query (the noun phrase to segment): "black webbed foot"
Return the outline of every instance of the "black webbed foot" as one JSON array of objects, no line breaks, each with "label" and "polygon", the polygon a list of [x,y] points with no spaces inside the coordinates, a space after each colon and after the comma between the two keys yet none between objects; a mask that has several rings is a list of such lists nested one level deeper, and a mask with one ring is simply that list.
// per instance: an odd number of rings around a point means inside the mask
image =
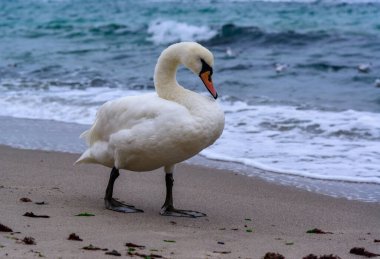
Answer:
[{"label": "black webbed foot", "polygon": [[201,212],[188,210],[184,210],[176,209],[172,206],[167,206],[169,207],[162,207],[161,212],[160,210],[160,215],[165,216],[180,217],[182,217],[195,218],[208,216],[206,214]]},{"label": "black webbed foot", "polygon": [[136,208],[132,205],[125,204],[116,200],[112,198],[110,199],[105,199],[105,205],[106,209],[124,213],[139,213],[144,212],[143,210],[139,209]]}]

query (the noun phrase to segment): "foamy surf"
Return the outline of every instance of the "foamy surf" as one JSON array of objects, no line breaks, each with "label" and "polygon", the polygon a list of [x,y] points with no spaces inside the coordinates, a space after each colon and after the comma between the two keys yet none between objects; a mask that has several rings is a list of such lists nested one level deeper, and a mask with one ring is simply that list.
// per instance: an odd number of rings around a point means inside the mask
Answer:
[{"label": "foamy surf", "polygon": [[6,116],[18,118],[52,120],[64,122],[83,124],[91,124],[94,120],[98,108],[107,101],[121,97],[121,96],[142,94],[142,91],[126,90],[115,88],[102,87],[94,88],[87,88],[86,90],[72,89],[65,87],[50,87],[47,89],[29,89],[10,91],[4,91],[0,98],[0,116]]},{"label": "foamy surf", "polygon": [[[378,162],[380,158],[380,114],[376,113],[350,110],[342,111],[326,111],[281,105],[250,105],[243,101],[231,101],[231,98],[225,97],[220,100],[226,115],[226,125],[222,137],[212,146],[200,154],[209,159],[238,163],[257,168],[277,173],[320,179],[380,184],[380,166]],[[141,94],[149,91],[136,91],[127,89],[102,87],[82,89],[72,89],[65,87],[50,87],[46,89],[23,89],[4,91],[0,98],[0,116],[6,116],[22,118],[52,120],[85,124],[91,124],[94,120],[97,110],[104,102],[123,96]]]},{"label": "foamy surf", "polygon": [[217,31],[213,30],[206,26],[198,26],[172,20],[157,20],[152,22],[151,22],[148,28],[148,33],[151,35],[148,39],[156,44],[166,44],[181,41],[198,41],[209,40],[217,34]]},{"label": "foamy surf", "polygon": [[295,175],[317,179],[370,183],[380,184],[380,166],[378,162],[380,158],[379,148],[380,144],[380,114],[350,110],[346,111],[325,111],[288,106],[250,105],[240,101],[234,102],[223,101],[223,106],[226,113],[226,128],[221,138],[211,147],[201,153],[207,158],[235,162],[273,172]]}]

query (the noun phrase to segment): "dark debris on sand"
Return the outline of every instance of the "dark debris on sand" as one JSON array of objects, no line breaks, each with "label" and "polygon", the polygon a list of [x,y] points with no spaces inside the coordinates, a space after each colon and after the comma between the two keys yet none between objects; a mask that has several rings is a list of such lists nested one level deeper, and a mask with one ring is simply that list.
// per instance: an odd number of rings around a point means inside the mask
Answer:
[{"label": "dark debris on sand", "polygon": [[338,256],[334,255],[330,254],[332,255],[323,255],[318,258],[320,259],[342,259]]},{"label": "dark debris on sand", "polygon": [[282,255],[278,253],[268,252],[268,254],[267,252],[263,258],[264,259],[284,259],[286,258]]},{"label": "dark debris on sand", "polygon": [[36,205],[47,205],[47,202],[43,201],[41,202],[35,202]]},{"label": "dark debris on sand", "polygon": [[141,245],[139,245],[132,243],[128,242],[130,243],[126,243],[126,246],[130,248],[134,248],[145,249],[145,246]]},{"label": "dark debris on sand", "polygon": [[32,202],[32,200],[26,197],[24,197],[19,199],[21,200],[19,201],[24,202]]},{"label": "dark debris on sand", "polygon": [[379,242],[380,244],[380,239],[374,239],[374,242],[377,243]]},{"label": "dark debris on sand", "polygon": [[10,228],[0,223],[0,232],[12,232],[14,231]]},{"label": "dark debris on sand", "polygon": [[68,238],[68,240],[79,241],[83,241],[79,236],[74,233],[71,233]]},{"label": "dark debris on sand", "polygon": [[46,215],[36,215],[32,212],[26,212],[23,216],[35,218],[50,218],[50,216]]},{"label": "dark debris on sand", "polygon": [[130,257],[137,256],[143,258],[164,258],[163,256],[156,254],[150,253],[152,254],[145,254],[137,252],[136,249],[137,248],[141,250],[145,249],[146,247],[142,245],[140,245],[133,243],[129,242],[125,244],[128,248],[128,250],[127,255],[132,256]]},{"label": "dark debris on sand", "polygon": [[91,213],[85,212],[81,213],[80,213],[74,216],[87,217],[91,217],[96,215]]},{"label": "dark debris on sand", "polygon": [[360,255],[370,258],[371,257],[375,257],[380,256],[380,254],[376,254],[368,251],[366,250],[364,249],[366,248],[360,247],[355,247],[350,250],[350,252],[351,254]]},{"label": "dark debris on sand", "polygon": [[327,232],[317,228],[313,228],[315,229],[311,229],[307,231],[306,232],[306,233],[311,234],[334,234],[331,232]]},{"label": "dark debris on sand", "polygon": [[313,254],[310,254],[306,256],[301,259],[342,259],[338,256],[330,254],[332,255],[323,255],[319,256],[319,257]]},{"label": "dark debris on sand", "polygon": [[104,253],[107,255],[120,256],[122,255],[118,252],[118,251],[114,250]]},{"label": "dark debris on sand", "polygon": [[27,245],[36,245],[35,239],[32,237],[24,237],[24,239],[22,239],[22,242]]},{"label": "dark debris on sand", "polygon": [[213,251],[213,253],[224,254],[229,254],[232,252],[230,251]]},{"label": "dark debris on sand", "polygon": [[101,248],[94,246],[91,244],[90,245],[83,247],[82,248],[82,249],[92,251],[96,251],[100,250],[104,251],[108,251],[108,249],[106,248]]},{"label": "dark debris on sand", "polygon": [[146,259],[147,258],[164,258],[163,256],[155,254],[144,254],[136,252],[134,253],[128,252],[128,255],[133,256],[131,257],[136,256]]}]

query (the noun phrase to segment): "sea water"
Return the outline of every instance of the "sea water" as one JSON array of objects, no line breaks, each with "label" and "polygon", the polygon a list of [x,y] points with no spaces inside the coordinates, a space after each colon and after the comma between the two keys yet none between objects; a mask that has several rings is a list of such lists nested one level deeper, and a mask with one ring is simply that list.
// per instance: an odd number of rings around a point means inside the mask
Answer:
[{"label": "sea water", "polygon": [[[161,51],[171,43],[182,41],[197,41],[211,50],[215,57],[213,80],[220,96],[219,101],[226,114],[226,126],[221,139],[201,153],[204,158],[235,163],[287,176],[300,176],[312,179],[371,184],[371,188],[380,188],[380,90],[375,81],[380,78],[380,1],[230,1],[226,0],[180,1],[142,1],[17,0],[0,2],[0,110],[2,134],[1,143],[21,147],[80,152],[85,146],[78,141],[59,147],[41,138],[36,131],[23,143],[13,130],[7,131],[14,118],[25,118],[37,121],[44,120],[44,129],[53,121],[85,125],[93,123],[98,107],[105,102],[122,96],[135,95],[154,91],[153,74],[155,63]],[[189,89],[207,94],[199,78],[181,67],[177,76],[180,83]],[[359,65],[369,68],[359,71]],[[28,119],[18,125],[28,125]],[[21,128],[18,134],[24,134]]]}]

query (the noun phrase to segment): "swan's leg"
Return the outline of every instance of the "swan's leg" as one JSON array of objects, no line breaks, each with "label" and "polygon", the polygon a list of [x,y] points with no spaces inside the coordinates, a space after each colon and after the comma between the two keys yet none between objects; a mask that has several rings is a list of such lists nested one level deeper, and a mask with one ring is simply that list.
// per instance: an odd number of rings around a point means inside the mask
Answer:
[{"label": "swan's leg", "polygon": [[161,209],[160,214],[164,216],[184,217],[188,217],[193,218],[208,216],[207,215],[201,212],[187,210],[183,210],[175,209],[173,205],[173,192],[172,194],[174,180],[173,177],[174,166],[167,166],[169,167],[165,167],[165,171],[166,191],[166,198],[164,204]]},{"label": "swan's leg", "polygon": [[143,212],[143,210],[137,209],[132,205],[130,205],[124,204],[112,198],[113,194],[113,189],[115,180],[116,180],[119,175],[119,170],[114,167],[113,168],[111,172],[110,177],[110,178],[108,183],[104,200],[105,200],[105,206],[107,209],[125,213],[130,213]]}]

